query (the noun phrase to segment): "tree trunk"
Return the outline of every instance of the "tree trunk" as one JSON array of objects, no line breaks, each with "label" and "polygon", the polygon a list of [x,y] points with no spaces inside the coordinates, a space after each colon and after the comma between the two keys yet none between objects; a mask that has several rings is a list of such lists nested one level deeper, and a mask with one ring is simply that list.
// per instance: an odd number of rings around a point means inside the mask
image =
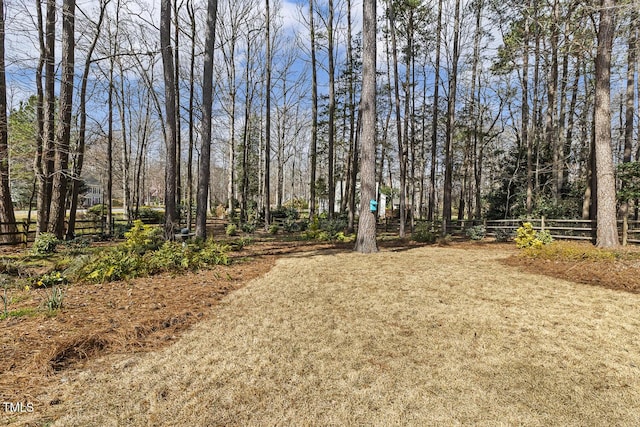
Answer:
[{"label": "tree trunk", "polygon": [[207,237],[206,226],[210,176],[211,124],[213,93],[213,68],[215,36],[215,29],[217,21],[217,16],[218,0],[208,0],[207,13],[207,20],[205,42],[205,51],[203,77],[202,98],[201,146],[199,164],[198,182],[196,206],[196,226],[195,231],[196,237],[204,239]]},{"label": "tree trunk", "polygon": [[174,230],[177,220],[176,192],[177,174],[177,133],[176,112],[175,73],[173,53],[171,42],[172,8],[171,0],[161,0],[160,23],[160,47],[163,65],[165,104],[166,138],[165,136],[166,155],[165,176],[165,217],[164,228],[165,238],[174,239]]},{"label": "tree trunk", "polygon": [[335,69],[334,46],[334,5],[333,0],[328,0],[329,15],[327,28],[328,70],[329,75],[328,90],[329,101],[328,102],[328,158],[328,217],[333,219],[335,211],[335,155],[335,112],[336,108],[335,93]]},{"label": "tree trunk", "polygon": [[432,125],[431,152],[430,179],[430,190],[427,217],[428,221],[433,222],[437,215],[435,211],[436,187],[437,153],[439,100],[440,72],[440,68],[442,21],[442,14],[443,0],[438,0],[438,20],[436,32],[436,49],[433,104]]},{"label": "tree trunk", "polygon": [[45,52],[44,56],[45,70],[44,107],[42,165],[42,171],[38,185],[38,203],[37,232],[43,232],[47,231],[49,220],[49,211],[51,202],[52,182],[52,174],[54,167],[55,113],[56,108],[55,91],[55,36],[56,4],[55,0],[47,0],[47,11],[45,29],[44,46]]},{"label": "tree trunk", "polygon": [[100,13],[96,25],[96,33],[90,45],[86,55],[79,94],[79,127],[77,147],[77,151],[73,169],[73,178],[71,190],[71,201],[68,225],[66,235],[67,240],[73,239],[75,235],[75,226],[79,195],[82,182],[80,178],[83,166],[86,143],[86,127],[87,117],[86,108],[87,88],[92,56],[100,37],[102,25],[104,18],[106,7],[110,0],[102,0],[100,6]]},{"label": "tree trunk", "polygon": [[358,232],[355,247],[355,251],[363,253],[373,253],[378,251],[376,240],[376,216],[369,208],[369,200],[376,200],[375,179],[375,162],[376,140],[375,135],[376,121],[376,0],[363,0],[363,62],[361,103],[362,119],[362,154],[360,162],[361,178],[361,198],[359,216]]},{"label": "tree trunk", "polygon": [[[0,231],[3,233],[16,233],[17,229],[15,222],[14,210],[11,196],[9,180],[9,164],[8,133],[6,85],[5,66],[5,33],[4,0],[0,0],[0,224]],[[2,242],[13,242],[17,241],[17,234],[8,235],[4,234],[0,237]]]},{"label": "tree trunk", "polygon": [[614,248],[619,246],[616,219],[616,192],[611,144],[610,78],[612,48],[614,36],[614,12],[615,0],[603,0],[598,31],[598,45],[595,63],[595,78],[596,82],[595,101],[595,147],[597,187],[597,235],[596,246],[603,248]]},{"label": "tree trunk", "polygon": [[[41,0],[36,0],[38,34],[39,48],[39,58],[38,65],[36,69],[36,91],[37,95],[36,110],[36,124],[37,128],[36,137],[36,151],[34,165],[35,178],[34,189],[37,194],[37,214],[38,212],[36,231],[38,232],[46,230],[46,224],[44,211],[48,211],[48,209],[44,209],[43,203],[45,202],[46,180],[44,161],[45,127],[45,110],[44,112],[45,93],[43,85],[43,72],[48,53],[45,41],[45,31],[43,21]],[[29,218],[30,218],[32,206],[30,202],[29,209]]]},{"label": "tree trunk", "polygon": [[395,99],[394,106],[395,112],[398,148],[398,154],[400,178],[399,199],[399,212],[400,216],[399,221],[399,238],[405,238],[406,214],[406,175],[407,171],[406,150],[406,141],[403,141],[402,125],[400,109],[400,100],[399,79],[396,32],[395,14],[393,1],[388,1],[389,28],[392,46],[391,46],[394,70],[394,89]]},{"label": "tree trunk", "polygon": [[[627,64],[627,77],[626,100],[624,145],[623,162],[627,163],[631,162],[633,145],[635,90],[635,71],[637,38],[637,32],[635,23],[637,18],[637,11],[632,9],[630,17]],[[629,214],[629,200],[623,200],[620,207],[620,213],[625,224],[627,223]],[[627,245],[627,232],[625,228],[623,235],[623,245]]]},{"label": "tree trunk", "polygon": [[562,176],[563,156],[562,152],[563,146],[558,137],[556,120],[557,108],[558,66],[558,62],[559,15],[559,0],[554,0],[552,27],[550,39],[551,62],[547,82],[547,98],[548,102],[546,116],[546,140],[548,148],[552,151],[552,192],[555,203],[559,203],[560,199],[560,188],[562,180]]},{"label": "tree trunk", "polygon": [[318,100],[317,77],[316,51],[315,38],[314,15],[315,14],[313,4],[315,0],[309,0],[309,15],[311,60],[312,78],[312,91],[311,95],[312,101],[312,115],[310,151],[310,194],[309,211],[310,221],[316,213],[316,181],[317,159],[317,144],[318,122]]},{"label": "tree trunk", "polygon": [[270,206],[271,202],[270,195],[270,172],[271,150],[271,80],[272,62],[271,47],[270,0],[265,0],[266,6],[265,16],[266,38],[266,72],[265,93],[266,101],[265,128],[264,166],[264,211],[265,229],[268,230],[270,223]]},{"label": "tree trunk", "polygon": [[110,59],[109,77],[108,100],[107,104],[108,108],[107,150],[107,170],[106,197],[107,201],[106,222],[106,235],[111,237],[113,230],[112,228],[113,224],[112,216],[113,212],[113,134],[114,122],[113,118],[114,102],[113,98],[114,86],[114,55],[112,55]]},{"label": "tree trunk", "polygon": [[452,58],[452,67],[449,74],[449,95],[447,109],[447,124],[445,150],[445,170],[444,183],[443,206],[443,216],[442,235],[446,235],[451,222],[452,214],[452,192],[453,158],[453,143],[455,127],[455,111],[457,84],[457,78],[459,54],[460,18],[460,0],[456,0],[454,23],[454,36]]},{"label": "tree trunk", "polygon": [[176,207],[176,219],[180,223],[182,210],[182,189],[181,166],[182,141],[181,140],[181,119],[180,74],[179,52],[180,44],[179,39],[180,31],[180,23],[179,14],[182,1],[178,0],[174,0],[173,6],[175,23],[174,34],[174,85],[175,98],[176,144],[176,163],[175,167],[176,175],[175,193],[176,197],[175,201]]},{"label": "tree trunk", "polygon": [[[527,217],[531,215],[533,207],[533,146],[532,141],[529,135],[529,98],[528,100],[529,91],[529,15],[526,11],[524,27],[523,46],[522,82],[521,129],[522,142],[526,147],[526,203],[526,209]],[[529,7],[531,3],[529,0]]]},{"label": "tree trunk", "polygon": [[193,154],[195,143],[195,121],[194,117],[195,99],[195,74],[196,52],[196,41],[197,31],[195,15],[195,10],[193,6],[193,2],[189,1],[187,5],[187,10],[190,20],[190,40],[191,44],[190,49],[189,82],[189,105],[188,118],[189,122],[188,141],[187,176],[187,201],[186,228],[190,230],[193,222]]}]

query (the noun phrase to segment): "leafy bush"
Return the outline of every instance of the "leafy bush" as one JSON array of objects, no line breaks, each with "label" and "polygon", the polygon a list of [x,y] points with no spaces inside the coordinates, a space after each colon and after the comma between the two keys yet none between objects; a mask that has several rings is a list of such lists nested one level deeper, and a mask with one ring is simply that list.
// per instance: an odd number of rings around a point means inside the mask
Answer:
[{"label": "leafy bush", "polygon": [[203,242],[193,243],[186,245],[175,242],[165,242],[160,249],[149,254],[147,258],[151,274],[167,271],[182,271],[189,270],[193,271],[210,266],[217,265],[229,265],[229,260],[228,253],[229,247],[225,245],[220,245],[210,239]]},{"label": "leafy bush", "polygon": [[512,233],[509,229],[499,228],[494,231],[495,240],[498,242],[506,242],[512,238]]},{"label": "leafy bush", "polygon": [[465,231],[466,236],[472,240],[482,240],[486,235],[486,229],[484,225],[477,225],[469,228]]},{"label": "leafy bush", "polygon": [[268,230],[270,234],[277,234],[279,230],[279,226],[276,224],[272,224],[269,226],[269,230]]},{"label": "leafy bush", "polygon": [[231,237],[237,235],[237,226],[234,224],[228,224],[225,229],[225,231],[226,235]]},{"label": "leafy bush", "polygon": [[138,219],[146,223],[155,224],[159,224],[163,223],[164,219],[164,212],[159,210],[154,209],[150,207],[141,207],[138,211]]},{"label": "leafy bush", "polygon": [[255,222],[243,222],[240,226],[241,230],[245,233],[252,233],[256,231],[257,226]]},{"label": "leafy bush", "polygon": [[341,217],[334,219],[321,219],[319,224],[321,229],[328,232],[330,235],[335,236],[340,232],[344,232],[347,227],[348,223],[346,218]]},{"label": "leafy bush", "polygon": [[80,276],[92,282],[99,283],[133,278],[143,276],[149,274],[148,265],[141,254],[128,250],[122,245],[100,252],[96,257],[89,260],[86,265],[82,268]]},{"label": "leafy bush", "polygon": [[170,271],[177,271],[194,270],[214,265],[228,265],[230,261],[228,256],[229,246],[221,245],[210,239],[205,241],[198,241],[187,244],[167,241],[163,243],[161,247],[156,250],[150,250],[143,254],[132,250],[123,244],[105,251],[90,259],[79,270],[79,276],[93,282],[99,283],[119,280],[123,280]]},{"label": "leafy bush", "polygon": [[356,235],[352,233],[353,234],[346,234],[343,232],[339,232],[335,237],[337,241],[347,243],[355,241]]},{"label": "leafy bush", "polygon": [[540,241],[543,245],[547,245],[553,242],[553,240],[554,240],[549,231],[545,230],[541,231],[536,232],[536,239]]},{"label": "leafy bush", "polygon": [[56,247],[60,242],[54,234],[50,233],[40,233],[36,238],[32,246],[31,251],[32,255],[48,255],[56,252]]},{"label": "leafy bush", "polygon": [[516,232],[516,236],[515,240],[517,247],[521,249],[530,247],[539,248],[552,242],[553,238],[548,231],[536,231],[530,222],[525,222]]},{"label": "leafy bush", "polygon": [[297,209],[293,207],[286,207],[282,206],[284,207],[277,208],[270,211],[271,218],[286,219],[295,220],[299,218],[299,213]]},{"label": "leafy bush", "polygon": [[570,261],[574,262],[581,261],[612,261],[624,257],[623,253],[597,248],[591,245],[587,245],[574,242],[567,242],[560,241],[547,245],[543,245],[538,247],[532,246],[524,249],[523,255],[531,258],[544,259],[556,261]]},{"label": "leafy bush", "polygon": [[131,229],[123,235],[126,240],[124,243],[124,249],[141,255],[148,251],[155,250],[162,244],[163,238],[161,229],[157,227],[153,227],[146,225],[140,220],[135,220]]},{"label": "leafy bush", "polygon": [[306,227],[306,231],[302,234],[302,238],[307,240],[330,241],[334,241],[347,238],[344,232],[347,226],[346,220],[342,218],[332,220],[325,218],[314,217],[314,218]]},{"label": "leafy bush", "polygon": [[416,225],[412,234],[412,239],[417,242],[424,243],[429,243],[431,244],[436,242],[438,236],[436,232],[432,229],[428,223],[420,223]]},{"label": "leafy bush", "polygon": [[307,228],[308,222],[307,220],[298,220],[286,219],[283,223],[283,229],[287,232],[289,233],[303,231]]},{"label": "leafy bush", "polygon": [[88,219],[91,219],[95,221],[101,220],[104,214],[105,214],[108,207],[102,204],[97,204],[90,207],[86,210],[86,215]]}]

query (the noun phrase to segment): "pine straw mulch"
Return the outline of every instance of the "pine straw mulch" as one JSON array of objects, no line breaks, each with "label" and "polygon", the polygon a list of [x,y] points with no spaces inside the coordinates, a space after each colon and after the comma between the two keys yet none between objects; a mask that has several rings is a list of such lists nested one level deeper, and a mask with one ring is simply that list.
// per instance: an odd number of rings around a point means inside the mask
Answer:
[{"label": "pine straw mulch", "polygon": [[[245,248],[242,252],[234,254],[236,261],[230,266],[178,276],[165,275],[100,285],[78,285],[69,287],[65,300],[65,308],[52,317],[43,316],[10,318],[0,322],[3,332],[0,341],[0,402],[31,402],[37,407],[54,407],[61,402],[56,390],[67,381],[66,372],[82,369],[89,362],[105,355],[147,352],[166,347],[174,342],[195,324],[216,315],[213,309],[223,297],[270,270],[279,256],[304,251],[350,251],[352,244],[336,245],[278,241],[258,241]],[[569,263],[527,259],[518,256],[513,244],[502,244],[486,242],[453,242],[449,247],[459,249],[507,250],[514,254],[503,263],[534,273],[636,293],[640,292],[640,276],[637,261]],[[392,252],[402,251],[421,245],[395,240],[381,242],[381,246]],[[25,306],[37,305],[37,295],[20,303]]]},{"label": "pine straw mulch", "polygon": [[[126,281],[94,285],[72,285],[66,291],[63,308],[50,318],[44,315],[13,317],[0,321],[0,402],[29,402],[37,406],[58,404],[54,386],[65,381],[64,372],[70,369],[81,369],[85,363],[97,357],[115,353],[134,353],[151,351],[170,345],[194,324],[210,317],[215,312],[211,309],[226,295],[269,271],[278,256],[293,252],[326,249],[334,245],[301,242],[262,241],[253,243],[239,252],[232,253],[232,265],[181,275],[168,274]],[[44,291],[30,291],[28,298],[10,308],[38,307]],[[25,292],[13,290],[10,296],[25,297]]]}]

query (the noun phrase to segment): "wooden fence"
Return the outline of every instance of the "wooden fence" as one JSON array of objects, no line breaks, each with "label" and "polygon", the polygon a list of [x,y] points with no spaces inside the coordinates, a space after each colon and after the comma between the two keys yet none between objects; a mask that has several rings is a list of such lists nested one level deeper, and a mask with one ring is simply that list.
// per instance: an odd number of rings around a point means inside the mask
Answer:
[{"label": "wooden fence", "polygon": [[[463,235],[468,228],[483,224],[487,236],[493,237],[501,231],[515,235],[515,231],[525,222],[530,222],[535,230],[544,230],[549,232],[554,239],[571,240],[582,240],[595,241],[597,222],[589,220],[569,219],[551,219],[543,218],[489,220],[453,221],[447,228],[447,233],[454,235]],[[628,243],[640,244],[640,221],[628,220]],[[388,232],[393,232],[399,230],[399,219],[387,219],[379,223],[379,229]],[[623,222],[618,220],[618,234],[622,239]],[[439,230],[442,222],[437,222],[433,225],[434,229]],[[421,220],[416,220],[416,224],[425,223]],[[407,222],[407,230],[411,230]]]},{"label": "wooden fence", "polygon": [[[483,225],[486,231],[486,235],[492,237],[501,232],[515,235],[515,231],[525,222],[531,222],[535,230],[547,230],[555,239],[576,240],[586,240],[595,241],[596,222],[588,220],[566,219],[550,219],[544,218],[489,220],[453,221],[446,232],[453,235],[463,235],[468,228],[479,225]],[[28,244],[34,241],[36,233],[36,221],[27,222],[26,220],[13,223],[16,232],[0,231],[0,245]],[[75,237],[86,236],[100,236],[105,234],[106,226],[106,220],[76,220]],[[215,235],[224,235],[225,228],[228,223],[227,219],[213,218],[207,220],[207,228]],[[630,221],[628,223],[628,243],[640,244],[640,221]],[[378,231],[394,233],[399,230],[399,219],[387,219],[378,222]],[[114,220],[112,229],[123,228],[127,227],[127,220]],[[622,236],[623,222],[618,221],[619,236]],[[430,225],[437,231],[441,226],[440,221]],[[0,223],[0,229],[5,230],[8,223]],[[423,220],[415,220],[415,225],[427,223]],[[407,226],[407,233],[411,230],[409,220]],[[275,223],[281,224],[276,219]]]},{"label": "wooden fence", "polygon": [[[15,226],[15,231],[0,231],[0,245],[27,245],[35,240],[36,232],[36,222],[23,220],[12,223],[0,222],[0,230],[7,230],[11,225]],[[88,236],[93,237],[105,235],[106,231],[106,219],[98,220],[84,220],[76,220],[75,233],[76,237]],[[212,218],[207,220],[207,228],[217,235],[224,232],[227,222],[225,219]],[[112,230],[123,229],[128,228],[129,223],[125,220],[115,219],[112,222]],[[162,225],[158,223],[148,223],[152,225]]]}]

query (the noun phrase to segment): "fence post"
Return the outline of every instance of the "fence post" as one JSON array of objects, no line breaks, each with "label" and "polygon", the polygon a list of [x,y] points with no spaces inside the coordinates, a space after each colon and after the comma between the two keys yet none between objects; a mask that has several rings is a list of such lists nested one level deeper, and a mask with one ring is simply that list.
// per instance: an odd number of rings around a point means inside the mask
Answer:
[{"label": "fence post", "polygon": [[29,223],[27,220],[26,220],[25,219],[22,223],[22,228],[23,242],[26,248],[28,245]]},{"label": "fence post", "polygon": [[541,218],[541,231],[544,232],[545,230],[545,218],[543,215]]}]

